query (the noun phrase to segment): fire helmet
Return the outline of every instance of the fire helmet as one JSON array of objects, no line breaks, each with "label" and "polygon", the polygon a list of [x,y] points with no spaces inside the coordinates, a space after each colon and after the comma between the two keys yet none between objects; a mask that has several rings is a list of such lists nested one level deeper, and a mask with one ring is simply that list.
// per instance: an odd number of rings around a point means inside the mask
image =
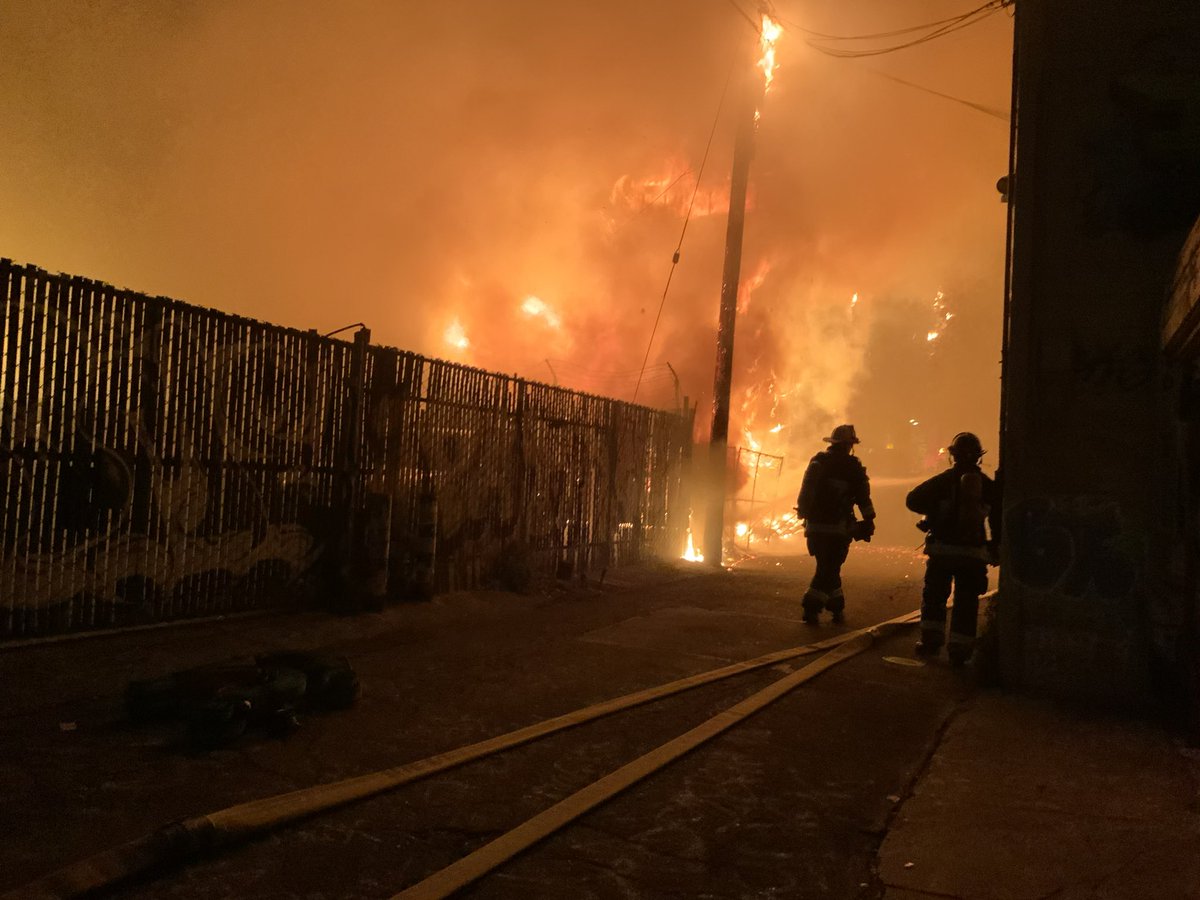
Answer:
[{"label": "fire helmet", "polygon": [[845,443],[856,444],[861,442],[856,435],[854,426],[850,424],[843,424],[834,428],[830,436],[823,439],[826,443],[834,444],[839,443]]},{"label": "fire helmet", "polygon": [[954,436],[947,448],[950,454],[956,458],[965,457],[979,458],[985,453],[980,440],[975,434],[968,432],[960,432]]}]

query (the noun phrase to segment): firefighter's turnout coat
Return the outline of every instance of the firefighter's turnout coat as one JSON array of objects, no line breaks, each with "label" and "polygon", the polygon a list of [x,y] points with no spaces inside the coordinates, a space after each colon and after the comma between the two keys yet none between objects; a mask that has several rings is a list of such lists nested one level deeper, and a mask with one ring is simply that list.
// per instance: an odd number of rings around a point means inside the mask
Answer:
[{"label": "firefighter's turnout coat", "polygon": [[805,522],[805,537],[824,535],[853,538],[856,530],[854,507],[858,507],[864,520],[873,520],[876,514],[871,501],[869,481],[865,466],[853,455],[831,452],[827,450],[814,455],[805,472],[797,503],[797,513]]},{"label": "firefighter's turnout coat", "polygon": [[925,516],[927,524],[925,551],[930,557],[965,558],[988,562],[991,555],[988,549],[999,545],[1001,521],[1001,507],[998,485],[976,466],[960,466],[956,465],[920,484],[909,493],[906,500],[907,509]]}]

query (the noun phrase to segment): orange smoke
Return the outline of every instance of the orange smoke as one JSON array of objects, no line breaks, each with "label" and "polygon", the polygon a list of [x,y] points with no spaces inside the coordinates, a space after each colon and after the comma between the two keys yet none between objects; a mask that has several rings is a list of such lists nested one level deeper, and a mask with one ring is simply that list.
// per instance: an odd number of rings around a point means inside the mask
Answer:
[{"label": "orange smoke", "polygon": [[[698,411],[696,433],[707,434],[736,111],[730,93],[717,116],[733,59],[767,90],[752,166],[735,342],[732,435],[786,458],[785,481],[840,421],[856,422],[873,472],[911,475],[958,430],[995,431],[1005,215],[993,186],[1007,166],[1007,125],[879,74],[1001,108],[1010,97],[1011,23],[1003,14],[915,50],[879,56],[871,67],[821,56],[767,17],[752,32],[727,3],[559,4],[465,0],[453,17],[436,5],[295,2],[286,17],[258,4],[118,4],[31,4],[6,26],[0,97],[23,115],[21,132],[0,147],[0,244],[3,255],[293,327],[326,331],[364,320],[378,342],[610,396],[670,407],[685,396]],[[853,4],[798,4],[788,14],[815,31],[850,35],[891,31],[945,16],[945,0],[862,0]],[[945,309],[929,309],[936,290],[944,290]],[[691,208],[678,265],[672,258]]]}]

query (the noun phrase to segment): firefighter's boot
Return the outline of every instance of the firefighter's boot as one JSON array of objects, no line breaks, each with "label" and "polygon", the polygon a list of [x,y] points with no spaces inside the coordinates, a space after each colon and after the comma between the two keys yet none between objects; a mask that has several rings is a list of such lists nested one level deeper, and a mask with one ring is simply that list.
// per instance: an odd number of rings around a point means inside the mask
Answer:
[{"label": "firefighter's boot", "polygon": [[819,623],[819,615],[826,606],[829,598],[826,593],[810,587],[803,599],[803,620],[806,624],[815,625]]},{"label": "firefighter's boot", "polygon": [[829,597],[826,603],[826,607],[831,614],[833,624],[843,624],[845,620],[844,611],[845,603],[844,594],[840,587],[830,592]]},{"label": "firefighter's boot", "polygon": [[914,649],[917,655],[923,657],[934,657],[940,652],[944,638],[941,627],[928,627],[923,625],[920,639]]},{"label": "firefighter's boot", "polygon": [[959,668],[965,666],[973,654],[973,648],[974,642],[973,638],[956,634],[952,631],[947,649],[948,658],[952,666]]}]

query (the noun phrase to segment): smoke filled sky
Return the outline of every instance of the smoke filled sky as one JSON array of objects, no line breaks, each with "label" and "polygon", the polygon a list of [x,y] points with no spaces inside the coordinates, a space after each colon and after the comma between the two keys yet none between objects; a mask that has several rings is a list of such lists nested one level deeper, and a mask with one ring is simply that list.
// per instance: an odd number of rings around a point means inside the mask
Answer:
[{"label": "smoke filled sky", "polygon": [[[369,2],[102,2],[0,0],[0,93],[11,122],[0,148],[0,255],[278,323],[326,331],[364,320],[376,341],[600,393],[631,398],[709,133],[732,64],[753,65],[757,37],[728,0]],[[774,86],[762,104],[747,223],[735,365],[734,440],[782,453],[809,454],[830,425],[853,416],[874,459],[895,451],[899,474],[926,466],[949,430],[972,428],[995,440],[1005,210],[993,185],[1007,166],[1007,123],[892,80],[890,75],[1005,112],[1010,94],[1011,19],[1004,10],[941,40],[867,59],[834,59],[814,51],[794,25],[840,36],[881,32],[965,13],[982,0],[779,0],[784,25]],[[707,425],[733,130],[732,97],[723,109],[638,400],[669,405],[675,396],[668,361]],[[851,45],[878,48],[904,41],[900,36]]]}]

